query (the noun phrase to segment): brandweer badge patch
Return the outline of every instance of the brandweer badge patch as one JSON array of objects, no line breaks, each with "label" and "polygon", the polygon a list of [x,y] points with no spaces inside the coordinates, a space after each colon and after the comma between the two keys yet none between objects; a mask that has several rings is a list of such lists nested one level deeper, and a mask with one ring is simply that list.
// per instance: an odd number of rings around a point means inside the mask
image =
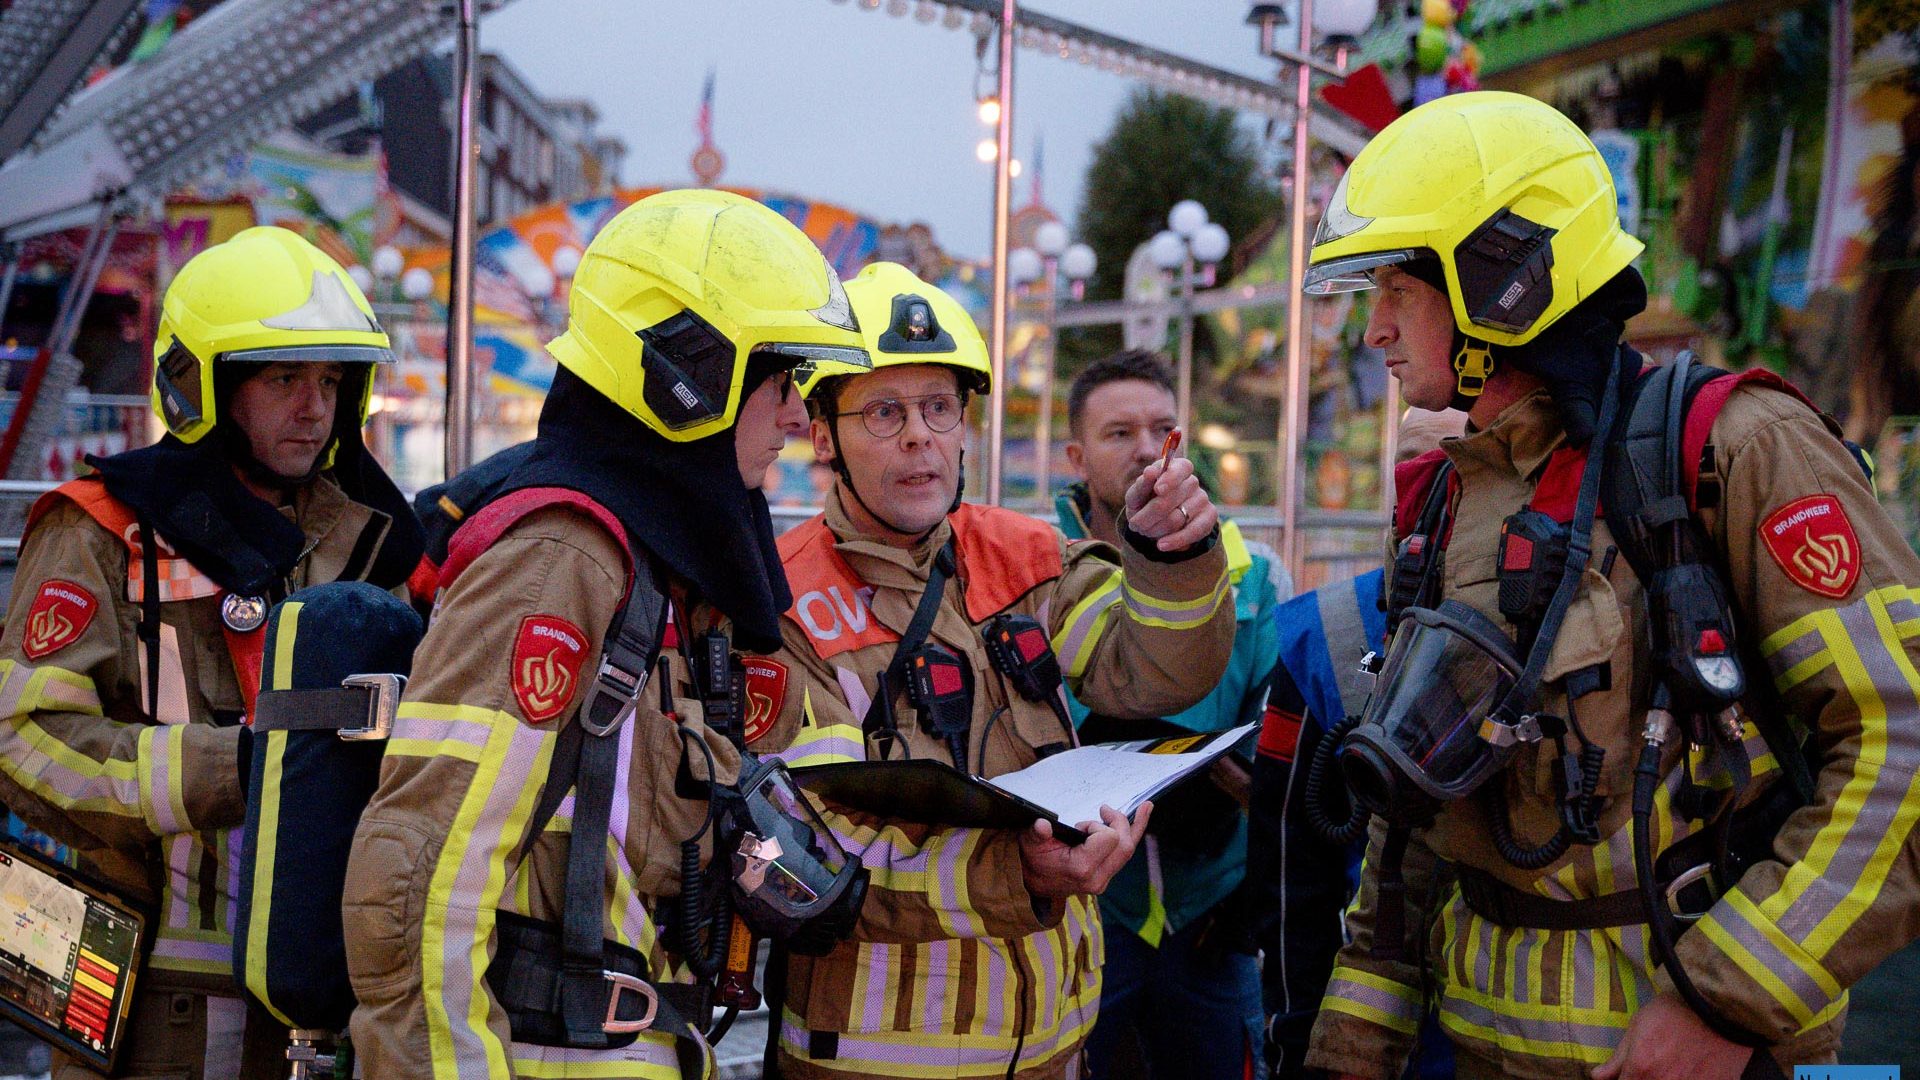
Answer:
[{"label": "brandweer badge patch", "polygon": [[574,698],[579,682],[579,674],[586,657],[587,641],[583,631],[566,619],[537,614],[522,620],[513,651],[511,679],[513,691],[525,717],[530,723],[539,724],[560,715]]},{"label": "brandweer badge patch", "polygon": [[744,660],[746,701],[746,714],[744,726],[744,740],[751,743],[769,732],[780,715],[787,687],[789,672],[783,663],[765,658],[753,657]]},{"label": "brandweer badge patch", "polygon": [[22,640],[22,651],[28,659],[37,660],[61,649],[75,641],[83,634],[97,611],[97,601],[87,589],[70,581],[52,579],[42,584],[29,611]]},{"label": "brandweer badge patch", "polygon": [[1836,497],[1824,494],[1802,497],[1777,509],[1763,521],[1759,532],[1768,552],[1791,580],[1814,594],[1836,599],[1847,597],[1858,579],[1862,565],[1858,538],[1843,507]]}]

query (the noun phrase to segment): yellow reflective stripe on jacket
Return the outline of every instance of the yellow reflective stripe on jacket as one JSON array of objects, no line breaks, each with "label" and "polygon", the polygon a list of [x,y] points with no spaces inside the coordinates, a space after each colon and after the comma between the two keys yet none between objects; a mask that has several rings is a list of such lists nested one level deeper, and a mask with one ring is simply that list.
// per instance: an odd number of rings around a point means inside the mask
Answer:
[{"label": "yellow reflective stripe on jacket", "polygon": [[1167,922],[1164,891],[1164,878],[1157,837],[1149,835],[1144,840],[1148,877],[1148,887],[1147,896],[1148,912],[1137,934],[1149,947],[1158,948]]},{"label": "yellow reflective stripe on jacket", "polygon": [[830,808],[822,808],[822,819],[844,849],[869,870],[869,889],[916,894],[924,898],[943,932],[954,938],[979,937],[986,930],[972,909],[966,873],[986,832],[975,828],[950,828],[933,830],[922,840],[916,840],[894,825],[864,825]]},{"label": "yellow reflective stripe on jacket", "polygon": [[[1920,816],[1920,679],[1904,646],[1920,632],[1920,590],[1894,586],[1871,591],[1845,606],[1813,612],[1768,636],[1761,646],[1781,693],[1832,667],[1859,711],[1858,755],[1823,824],[1802,858],[1790,865],[1778,889],[1767,897],[1747,897],[1735,891],[1722,898],[1699,928],[1802,1026],[1834,1010],[1840,987],[1823,960],[1875,900]],[[1895,808],[1889,818],[1862,816],[1868,806]]]},{"label": "yellow reflective stripe on jacket", "polygon": [[1230,580],[1224,569],[1208,594],[1195,600],[1177,601],[1154,597],[1138,589],[1129,581],[1123,587],[1128,617],[1137,623],[1172,630],[1190,629],[1204,625],[1230,594]]},{"label": "yellow reflective stripe on jacket", "polygon": [[1343,1013],[1407,1034],[1416,1034],[1424,1008],[1420,990],[1359,969],[1336,965],[1322,1001],[1322,1009]]},{"label": "yellow reflective stripe on jacket", "polygon": [[1070,681],[1084,674],[1114,609],[1121,598],[1124,574],[1116,567],[1103,581],[1068,612],[1059,629],[1049,641],[1062,666],[1063,674]]},{"label": "yellow reflective stripe on jacket", "polygon": [[89,676],[54,666],[34,666],[9,659],[0,660],[0,716],[23,716],[42,709],[96,716],[102,715],[102,706],[95,683]]},{"label": "yellow reflective stripe on jacket", "polygon": [[[183,972],[228,977],[232,976],[231,913],[229,898],[238,888],[238,870],[231,847],[234,831],[207,834],[177,833],[159,838],[166,880],[151,962],[154,967]],[[210,893],[213,899],[212,911],[202,909],[200,899]]]},{"label": "yellow reflective stripe on jacket", "polygon": [[510,1077],[507,1051],[488,1024],[491,998],[484,985],[497,906],[505,889],[507,866],[526,828],[546,775],[554,745],[553,733],[536,729],[499,710],[402,702],[395,730],[415,746],[469,749],[481,723],[489,729],[476,761],[477,766],[432,872],[422,923],[421,966],[423,999],[436,1078]]},{"label": "yellow reflective stripe on jacket", "polygon": [[[919,1077],[994,1077],[1007,1075],[1010,1062],[1023,1072],[1078,1049],[1096,1018],[1099,993],[1098,916],[1090,902],[1071,898],[1059,927],[1017,939],[984,938],[911,944],[858,942],[855,973],[846,1003],[847,1030],[834,1033],[832,1056],[812,1058],[813,1042],[804,1020],[790,1009],[783,1016],[779,1039],[784,1052],[819,1069],[852,1076]],[[1028,980],[1038,980],[1028,993],[1031,1011],[1022,1008],[1022,987]],[[962,987],[970,983],[974,991],[968,1000],[961,1000]]]},{"label": "yellow reflective stripe on jacket", "polygon": [[780,759],[790,768],[832,763],[864,760],[864,735],[859,727],[849,724],[820,725],[811,698],[811,687],[803,690],[803,724],[790,745],[779,751],[765,756]]}]

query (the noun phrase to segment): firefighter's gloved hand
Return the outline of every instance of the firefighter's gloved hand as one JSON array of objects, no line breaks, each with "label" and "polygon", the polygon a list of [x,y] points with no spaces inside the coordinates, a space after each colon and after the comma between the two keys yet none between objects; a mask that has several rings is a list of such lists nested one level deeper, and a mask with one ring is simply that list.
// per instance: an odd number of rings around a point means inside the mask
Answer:
[{"label": "firefighter's gloved hand", "polygon": [[1019,836],[1024,879],[1029,892],[1036,897],[1060,899],[1076,895],[1099,895],[1132,855],[1146,830],[1153,804],[1143,803],[1131,822],[1119,811],[1102,806],[1102,823],[1080,823],[1076,827],[1089,835],[1083,844],[1071,847],[1053,836],[1049,821],[1041,820]]}]

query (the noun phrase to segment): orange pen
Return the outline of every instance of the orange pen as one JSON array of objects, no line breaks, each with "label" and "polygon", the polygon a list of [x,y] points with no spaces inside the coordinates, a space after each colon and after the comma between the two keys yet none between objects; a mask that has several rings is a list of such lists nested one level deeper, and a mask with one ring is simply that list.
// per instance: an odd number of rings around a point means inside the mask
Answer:
[{"label": "orange pen", "polygon": [[1182,441],[1182,430],[1174,427],[1167,435],[1163,444],[1161,463],[1164,471],[1170,464],[1172,454],[1180,445]]}]

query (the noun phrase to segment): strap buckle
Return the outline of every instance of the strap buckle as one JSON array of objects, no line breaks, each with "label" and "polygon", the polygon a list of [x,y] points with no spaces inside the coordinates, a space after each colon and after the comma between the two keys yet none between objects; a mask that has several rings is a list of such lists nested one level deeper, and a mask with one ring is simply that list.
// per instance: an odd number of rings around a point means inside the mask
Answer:
[{"label": "strap buckle", "polygon": [[390,673],[353,674],[340,681],[343,688],[368,690],[368,718],[366,726],[338,730],[338,737],[347,741],[384,741],[390,738],[396,718],[398,705],[407,683],[406,676]]},{"label": "strap buckle", "polygon": [[1675,919],[1688,922],[1693,922],[1703,918],[1711,906],[1711,899],[1707,908],[1697,912],[1691,912],[1684,909],[1679,895],[1682,890],[1708,877],[1712,871],[1712,864],[1702,863],[1689,868],[1677,876],[1665,888],[1665,899],[1669,912]]},{"label": "strap buckle", "polygon": [[1482,739],[1496,747],[1506,747],[1518,744],[1532,744],[1541,741],[1544,735],[1538,716],[1534,714],[1525,714],[1512,724],[1503,723],[1489,716],[1482,723],[1479,734]]},{"label": "strap buckle", "polygon": [[[610,985],[611,989],[604,1021],[600,1029],[607,1034],[629,1034],[647,1031],[653,1024],[659,1005],[659,993],[644,980],[631,975],[603,968],[600,974]],[[639,1019],[619,1020],[617,1016],[623,991],[638,995],[646,1001],[645,1013]]]},{"label": "strap buckle", "polygon": [[[577,715],[577,720],[587,732],[597,737],[603,737],[615,730],[637,710],[637,704],[648,680],[648,671],[643,669],[636,673],[616,664],[610,655],[603,655],[595,680]],[[610,697],[618,706],[607,711],[608,720],[600,721],[595,719],[602,711],[602,705]]]}]

